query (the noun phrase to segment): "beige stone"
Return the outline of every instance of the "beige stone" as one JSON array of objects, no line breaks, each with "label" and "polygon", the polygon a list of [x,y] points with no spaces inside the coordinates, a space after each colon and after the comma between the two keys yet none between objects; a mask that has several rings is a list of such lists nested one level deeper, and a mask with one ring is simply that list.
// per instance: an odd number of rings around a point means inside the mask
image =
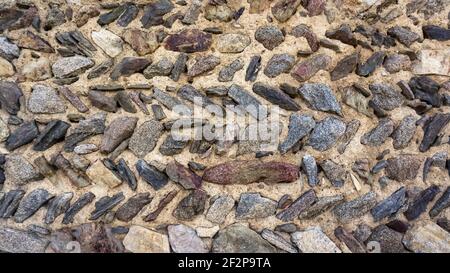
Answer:
[{"label": "beige stone", "polygon": [[123,241],[124,247],[129,251],[136,253],[169,253],[170,251],[168,236],[145,228],[140,226],[131,226],[126,236]]},{"label": "beige stone", "polygon": [[122,182],[122,181],[113,174],[110,170],[105,167],[101,160],[97,160],[87,169],[86,173],[91,180],[95,183],[97,184],[99,182],[104,184],[112,188],[119,186]]},{"label": "beige stone", "polygon": [[25,63],[21,71],[22,76],[27,80],[34,81],[40,81],[45,80],[52,77],[50,76],[52,76],[50,63],[48,59],[43,57],[40,58],[26,63]]},{"label": "beige stone", "polygon": [[92,39],[96,45],[100,47],[105,53],[111,57],[115,57],[121,53],[123,49],[123,42],[121,38],[112,32],[105,29],[102,29],[98,31],[93,31],[91,34]]},{"label": "beige stone", "polygon": [[4,119],[0,118],[0,142],[1,142],[5,141],[8,137],[10,133],[9,129],[7,125],[3,120]]},{"label": "beige stone", "polygon": [[15,72],[14,73],[14,68],[12,64],[6,60],[2,58],[0,58],[0,77],[8,77],[13,76]]},{"label": "beige stone", "polygon": [[414,64],[413,71],[416,74],[422,75],[431,74],[439,75],[450,76],[450,49],[442,49],[440,50],[423,50],[419,51],[418,56],[418,61]]},{"label": "beige stone", "polygon": [[341,253],[341,251],[329,237],[322,231],[320,227],[312,227],[303,231],[299,231],[291,234],[292,240],[303,253]]},{"label": "beige stone", "polygon": [[450,234],[433,222],[428,220],[424,220],[414,224],[414,226],[407,231],[403,238],[403,243],[406,247],[414,252],[419,253],[450,253]]}]

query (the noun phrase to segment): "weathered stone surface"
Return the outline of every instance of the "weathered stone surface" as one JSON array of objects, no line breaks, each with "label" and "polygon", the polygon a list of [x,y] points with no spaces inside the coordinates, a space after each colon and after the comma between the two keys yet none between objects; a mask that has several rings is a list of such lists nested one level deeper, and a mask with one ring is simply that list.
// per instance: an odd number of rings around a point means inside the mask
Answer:
[{"label": "weathered stone surface", "polygon": [[220,224],[224,222],[227,216],[233,208],[235,203],[234,199],[229,195],[220,195],[212,198],[212,202],[205,217],[209,221],[215,223]]},{"label": "weathered stone surface", "polygon": [[392,27],[387,30],[387,34],[398,40],[399,42],[408,47],[410,47],[412,44],[420,39],[420,36],[416,33],[410,30],[409,28],[400,26],[395,26],[393,27]]},{"label": "weathered stone surface", "polygon": [[388,163],[386,167],[386,173],[389,178],[397,181],[402,182],[408,180],[413,180],[417,175],[422,162],[422,159],[417,156],[410,154],[400,154],[399,156],[388,159]]},{"label": "weathered stone surface", "polygon": [[84,5],[82,6],[81,6],[77,13],[75,13],[73,20],[77,26],[78,27],[80,27],[86,24],[90,18],[97,17],[100,13],[96,6],[92,5]]},{"label": "weathered stone surface", "polygon": [[407,210],[404,213],[405,217],[410,221],[417,219],[421,214],[427,210],[427,207],[430,202],[432,202],[435,197],[440,191],[439,187],[435,185],[432,185],[419,193],[409,205]]},{"label": "weathered stone surface", "polygon": [[116,166],[117,174],[118,174],[122,181],[126,182],[133,191],[136,190],[137,186],[137,182],[136,178],[134,174],[129,167],[126,162],[123,158],[121,158]]},{"label": "weathered stone surface", "polygon": [[411,141],[416,131],[416,119],[413,115],[409,115],[404,118],[392,134],[393,141],[393,145],[395,149],[402,149],[407,147]]},{"label": "weathered stone surface", "polygon": [[31,233],[26,231],[3,226],[4,227],[0,227],[0,249],[2,252],[19,253],[43,253],[48,244],[48,240],[42,237],[37,236]]},{"label": "weathered stone surface", "polygon": [[383,51],[379,51],[374,53],[367,59],[365,63],[359,63],[356,72],[357,75],[366,77],[372,74],[376,69],[378,67],[382,65],[386,55],[387,54]]},{"label": "weathered stone surface", "polygon": [[173,64],[170,60],[165,57],[161,58],[159,61],[148,66],[143,72],[144,76],[148,79],[152,79],[153,77],[160,76],[169,76],[173,68]]},{"label": "weathered stone surface", "polygon": [[165,42],[165,48],[168,50],[189,53],[205,51],[211,46],[212,42],[212,35],[208,33],[203,32],[197,29],[187,29],[175,34],[169,35]]},{"label": "weathered stone surface", "polygon": [[286,94],[277,88],[271,86],[261,82],[254,83],[252,88],[253,92],[269,101],[274,104],[278,105],[281,108],[290,111],[296,111],[300,110],[300,106],[290,97]]},{"label": "weathered stone surface", "polygon": [[225,66],[219,71],[218,80],[221,82],[225,82],[232,81],[236,72],[240,70],[244,67],[244,62],[239,58],[229,64]]},{"label": "weathered stone surface", "polygon": [[226,227],[219,232],[214,239],[212,245],[212,252],[217,253],[270,253],[277,252],[275,248],[269,243],[265,240],[257,233],[251,229],[240,224],[233,224]]},{"label": "weathered stone surface", "polygon": [[290,17],[296,13],[298,7],[301,3],[303,1],[297,0],[282,0],[278,1],[272,6],[271,10],[273,15],[278,21],[282,23],[287,21]]},{"label": "weathered stone surface", "polygon": [[266,25],[258,28],[255,32],[255,40],[256,40],[262,44],[266,49],[271,50],[272,50],[281,44],[284,40],[284,35],[281,30],[277,27],[273,25]]},{"label": "weathered stone surface", "polygon": [[373,241],[379,243],[381,253],[406,253],[407,251],[402,244],[402,240],[403,234],[393,230],[394,229],[389,228],[385,225],[382,225],[375,227],[370,236],[367,240],[368,242]]},{"label": "weathered stone surface", "polygon": [[312,131],[316,124],[314,120],[311,116],[307,115],[302,115],[298,113],[292,113],[289,119],[288,132],[286,139],[280,144],[278,148],[281,154],[285,154],[295,146],[305,137]]},{"label": "weathered stone surface", "polygon": [[157,142],[161,135],[163,130],[163,126],[159,122],[155,120],[148,120],[140,125],[135,131],[131,137],[130,142],[128,147],[137,157],[142,158],[150,152],[155,148]]},{"label": "weathered stone surface", "polygon": [[272,78],[276,77],[281,74],[285,73],[289,73],[289,72],[294,65],[295,61],[295,57],[286,53],[282,53],[284,54],[274,54],[268,62],[264,70],[264,74],[269,77]]},{"label": "weathered stone surface", "polygon": [[126,43],[128,43],[138,55],[142,56],[148,54],[153,53],[159,46],[156,33],[154,32],[148,32],[135,28],[128,28],[122,33],[122,37]]},{"label": "weathered stone surface", "polygon": [[151,165],[148,165],[146,161],[139,159],[136,163],[136,169],[144,181],[149,184],[156,190],[158,190],[164,187],[168,182],[168,178],[166,174],[160,171],[155,167]]},{"label": "weathered stone surface", "polygon": [[196,58],[194,63],[190,66],[188,67],[188,71],[187,73],[188,77],[195,77],[213,70],[214,68],[220,64],[220,58],[214,55],[204,55],[206,56],[201,56]]},{"label": "weathered stone surface", "polygon": [[250,46],[251,41],[250,37],[242,33],[226,33],[228,34],[223,34],[218,36],[216,42],[216,47],[219,52],[224,53],[239,53],[243,51],[249,44]]},{"label": "weathered stone surface", "polygon": [[33,215],[45,204],[55,196],[44,189],[39,188],[32,191],[28,194],[21,200],[16,212],[14,215],[14,221],[17,223],[21,223]]},{"label": "weathered stone surface", "polygon": [[15,131],[11,132],[8,138],[6,139],[5,146],[8,151],[12,151],[31,142],[39,135],[39,131],[35,121],[34,120],[32,121],[26,122],[20,125]]},{"label": "weathered stone surface", "polygon": [[268,241],[270,243],[274,246],[280,249],[289,253],[298,253],[298,250],[289,242],[282,237],[282,236],[275,232],[266,228],[264,229],[263,229],[261,233],[261,237]]},{"label": "weathered stone surface", "polygon": [[305,210],[300,213],[299,216],[300,219],[312,219],[329,210],[335,207],[335,206],[344,202],[344,196],[342,195],[335,195],[331,196],[327,196],[319,197],[315,203],[311,206]]},{"label": "weathered stone surface", "polygon": [[379,203],[374,207],[371,209],[371,213],[375,221],[379,221],[386,217],[389,217],[393,215],[405,204],[406,200],[406,192],[405,187],[401,187],[393,193],[388,197]]},{"label": "weathered stone surface", "polygon": [[92,181],[99,182],[111,188],[113,188],[119,186],[122,182],[118,177],[107,168],[101,160],[97,160],[87,169],[86,174]]},{"label": "weathered stone surface", "polygon": [[156,209],[143,218],[143,220],[147,222],[152,221],[154,221],[165,207],[170,203],[177,194],[179,192],[176,190],[172,190],[163,197],[158,204]]},{"label": "weathered stone surface", "polygon": [[87,192],[82,195],[66,210],[62,223],[66,225],[72,223],[77,213],[82,210],[85,206],[89,204],[95,199],[95,195],[91,192]]},{"label": "weathered stone surface", "polygon": [[51,78],[52,76],[51,68],[49,59],[45,58],[46,57],[41,57],[40,59],[34,60],[23,65],[23,66],[20,72],[21,74],[26,80],[31,81],[42,81]]},{"label": "weathered stone surface", "polygon": [[168,13],[174,8],[174,4],[171,1],[167,0],[160,0],[153,2],[146,5],[144,9],[144,13],[141,19],[142,27],[144,28],[148,28],[152,26],[161,25],[163,22],[163,16]]},{"label": "weathered stone surface", "polygon": [[244,107],[247,112],[252,116],[257,119],[265,118],[267,115],[266,108],[253,96],[239,85],[234,84],[229,87],[228,92],[228,96],[234,100],[235,102]]},{"label": "weathered stone surface", "polygon": [[122,192],[120,192],[116,194],[110,197],[111,196],[105,196],[99,199],[98,200],[95,204],[95,209],[91,213],[89,219],[91,221],[99,219],[100,217],[104,215],[116,206],[125,199],[125,198]]},{"label": "weathered stone surface", "polygon": [[307,101],[309,105],[312,109],[327,112],[334,113],[340,115],[342,115],[341,107],[334,94],[330,87],[324,84],[318,83],[307,83],[297,90],[302,98]]},{"label": "weathered stone surface", "polygon": [[124,247],[129,251],[136,253],[170,253],[170,248],[168,236],[157,232],[152,230],[147,229],[143,227],[134,225],[130,227],[130,229],[123,241]]},{"label": "weathered stone surface", "polygon": [[178,107],[186,106],[187,107],[183,107],[181,115],[191,115],[192,112],[190,108],[188,107],[177,98],[170,95],[168,93],[161,90],[157,88],[154,88],[153,98],[159,102],[164,106],[170,110],[173,110],[173,108]]},{"label": "weathered stone surface", "polygon": [[245,79],[245,81],[255,81],[259,72],[261,65],[261,57],[260,55],[256,55],[251,58],[248,66],[246,70]]},{"label": "weathered stone surface", "polygon": [[424,25],[426,26],[422,26],[423,36],[426,39],[430,39],[440,41],[446,41],[450,40],[450,30],[434,25]]},{"label": "weathered stone surface", "polygon": [[291,76],[295,78],[297,81],[302,82],[306,81],[313,77],[317,73],[321,70],[327,70],[331,62],[331,57],[327,55],[323,54],[317,54],[311,57],[306,60],[298,63],[291,71]]},{"label": "weathered stone surface", "polygon": [[50,200],[46,215],[45,214],[44,223],[49,224],[53,223],[58,216],[65,213],[68,209],[70,205],[70,202],[73,197],[73,193],[71,192],[66,192],[57,196],[51,200]]},{"label": "weathered stone surface", "polygon": [[334,214],[340,222],[345,223],[349,222],[353,219],[361,217],[365,214],[376,205],[376,194],[372,191],[363,195],[352,200],[348,201],[336,206],[333,210]]},{"label": "weathered stone surface", "polygon": [[13,82],[5,81],[0,81],[0,104],[1,108],[7,112],[12,115],[16,115],[20,110],[20,99],[23,95],[22,91],[18,84]]},{"label": "weathered stone surface", "polygon": [[189,141],[182,139],[178,140],[171,135],[168,135],[161,145],[159,147],[159,152],[164,155],[168,156],[172,156],[178,154],[180,154],[187,145]]},{"label": "weathered stone surface", "polygon": [[43,179],[43,177],[27,159],[21,155],[17,154],[11,154],[6,157],[6,161],[4,166],[5,172],[6,180],[11,182],[12,184],[19,185],[23,185],[30,182],[39,180]]},{"label": "weathered stone surface", "polygon": [[122,206],[118,208],[115,217],[119,220],[124,222],[128,222],[132,220],[143,208],[145,206],[151,202],[153,198],[153,197],[150,196],[150,193],[139,193],[129,198]]},{"label": "weathered stone surface", "polygon": [[91,59],[81,56],[74,56],[68,57],[61,58],[55,62],[52,66],[52,71],[55,77],[61,79],[73,77],[81,74],[94,65],[94,63]]},{"label": "weathered stone surface", "polygon": [[343,58],[337,63],[335,68],[330,72],[331,80],[334,81],[344,78],[348,75],[352,73],[355,69],[359,61],[359,55],[357,52]]},{"label": "weathered stone surface", "polygon": [[429,49],[423,49],[418,52],[417,57],[418,61],[414,63],[413,68],[413,72],[418,75],[428,75],[432,74],[448,76],[450,69],[450,61],[447,56],[449,55],[450,49],[435,49],[437,50]]},{"label": "weathered stone surface", "polygon": [[47,53],[54,53],[54,50],[52,46],[45,40],[41,37],[34,33],[28,30],[25,31],[12,34],[14,35],[9,35],[9,36],[19,48],[24,48],[42,52]]},{"label": "weathered stone surface", "polygon": [[176,219],[183,221],[191,221],[197,216],[203,213],[205,208],[205,204],[208,197],[207,193],[202,190],[193,190],[178,203],[172,214]]},{"label": "weathered stone surface", "polygon": [[100,151],[104,153],[109,153],[113,151],[121,142],[130,137],[133,133],[137,123],[138,119],[134,117],[120,117],[113,120],[108,126],[105,130],[100,147]]},{"label": "weathered stone surface", "polygon": [[51,147],[55,144],[61,141],[65,138],[66,133],[70,126],[70,124],[60,120],[54,120],[49,122],[42,132],[37,137],[33,146],[33,150],[38,151],[42,151],[46,150]]},{"label": "weathered stone surface", "polygon": [[312,146],[316,150],[321,151],[325,151],[333,147],[340,138],[344,135],[346,128],[346,124],[339,119],[332,116],[330,116],[318,122],[309,137],[308,141],[308,145]]},{"label": "weathered stone surface", "polygon": [[74,167],[72,167],[72,163],[67,160],[61,153],[52,156],[51,160],[51,164],[64,173],[72,184],[78,188],[88,187],[91,183],[89,178],[84,172],[84,168],[83,170],[79,170]]},{"label": "weathered stone surface", "polygon": [[298,217],[301,213],[309,208],[317,199],[315,192],[311,189],[304,193],[298,198],[289,206],[285,209],[277,214],[276,217],[282,221],[284,222],[288,222],[293,220]]},{"label": "weathered stone surface", "polygon": [[313,156],[309,155],[310,154],[305,154],[303,157],[301,166],[302,170],[306,173],[306,177],[308,178],[308,182],[309,186],[313,187],[319,184],[319,178],[317,175],[317,166],[316,161]]},{"label": "weathered stone surface", "polygon": [[12,64],[8,61],[0,57],[0,77],[5,78],[12,76],[15,74],[15,70]]},{"label": "weathered stone surface", "polygon": [[146,67],[150,65],[151,61],[146,58],[130,57],[124,57],[113,69],[111,72],[110,77],[111,79],[115,80],[119,79],[120,76],[126,77],[136,73],[140,73],[144,71]]},{"label": "weathered stone surface", "polygon": [[104,132],[106,125],[105,127],[106,113],[98,113],[88,117],[84,120],[80,121],[77,127],[71,127],[67,133],[65,142],[64,146],[64,150],[68,152],[72,151],[78,143],[83,141],[94,135],[102,134]]},{"label": "weathered stone surface", "polygon": [[447,188],[444,192],[435,203],[429,212],[430,217],[435,217],[437,216],[443,211],[449,207],[450,207],[450,187],[447,187]]},{"label": "weathered stone surface", "polygon": [[3,142],[9,137],[10,133],[9,129],[6,123],[0,117],[0,142]]},{"label": "weathered stone surface", "polygon": [[104,111],[109,112],[116,112],[118,107],[117,106],[117,101],[112,97],[106,96],[103,92],[99,91],[90,90],[88,94],[88,98],[93,106],[94,106]]},{"label": "weathered stone surface", "polygon": [[361,137],[361,144],[367,145],[370,146],[379,146],[383,144],[393,132],[394,130],[394,123],[391,119],[387,118],[386,118],[379,120],[377,126],[372,129]]},{"label": "weathered stone surface", "polygon": [[435,107],[441,107],[441,99],[439,93],[438,93],[440,86],[437,82],[426,76],[420,76],[418,77],[412,77],[408,84],[414,94],[414,97],[431,105]]},{"label": "weathered stone surface", "polygon": [[278,162],[262,162],[257,160],[245,161],[236,160],[220,164],[206,169],[203,175],[203,180],[213,183],[220,184],[247,184],[259,182],[270,183],[293,182],[298,178],[298,167],[291,164]]},{"label": "weathered stone surface", "polygon": [[166,170],[165,168],[166,173],[171,180],[181,185],[186,189],[197,189],[201,187],[202,182],[202,178],[190,170],[179,163],[175,161],[173,161],[166,165]]},{"label": "weathered stone surface", "polygon": [[291,239],[297,246],[302,253],[341,253],[341,251],[329,237],[324,233],[320,227],[316,226],[317,227],[311,227],[303,231],[298,231],[291,234]]},{"label": "weathered stone surface", "polygon": [[408,70],[411,66],[411,62],[410,58],[406,55],[402,54],[393,54],[386,57],[383,64],[384,68],[390,73],[396,73],[403,70]]},{"label": "weathered stone surface", "polygon": [[369,84],[369,88],[373,95],[373,97],[371,100],[376,106],[384,110],[390,111],[402,105],[404,99],[402,96],[394,87],[387,84],[379,83],[374,84]]},{"label": "weathered stone surface", "polygon": [[9,61],[11,61],[16,58],[18,58],[20,54],[20,50],[17,45],[16,45],[10,41],[9,40],[7,37],[1,36],[0,37],[0,56],[5,59]]},{"label": "weathered stone surface", "polygon": [[25,194],[25,190],[16,189],[18,190],[11,190],[4,194],[5,195],[1,198],[0,199],[0,218],[9,218],[13,216],[17,209],[21,200]]},{"label": "weathered stone surface", "polygon": [[277,205],[277,202],[268,198],[263,197],[258,193],[243,193],[240,197],[236,210],[236,219],[244,219],[263,218],[268,217],[275,214]]},{"label": "weathered stone surface", "polygon": [[310,27],[304,24],[302,24],[295,26],[291,31],[291,35],[295,36],[296,38],[303,37],[307,40],[309,46],[312,52],[315,52],[319,50],[320,46],[319,40],[318,39],[316,35],[311,29]]},{"label": "weathered stone surface", "polygon": [[185,225],[179,224],[177,225],[169,225],[167,228],[168,232],[169,240],[171,247],[175,253],[205,253],[209,252],[207,245],[201,240],[194,229]]},{"label": "weathered stone surface", "polygon": [[338,226],[334,231],[334,235],[348,247],[352,253],[366,253],[366,250],[364,245],[355,238],[352,234],[347,231],[341,226]]},{"label": "weathered stone surface", "polygon": [[356,47],[358,42],[357,43],[357,39],[354,36],[350,27],[348,24],[342,24],[339,28],[335,29],[327,30],[325,34],[327,38],[341,41],[343,43]]},{"label": "weathered stone surface", "polygon": [[440,132],[450,121],[450,114],[436,113],[432,118],[427,124],[424,129],[424,135],[421,143],[418,150],[425,153],[436,140]]},{"label": "weathered stone surface", "polygon": [[54,89],[48,86],[44,85],[34,85],[31,95],[28,101],[28,108],[32,113],[41,114],[47,114],[64,113],[67,108],[60,97],[59,97]]},{"label": "weathered stone surface", "polygon": [[97,65],[90,70],[87,76],[87,79],[92,79],[97,78],[101,76],[107,72],[113,67],[114,63],[113,59],[107,59],[107,60]]},{"label": "weathered stone surface", "polygon": [[121,38],[112,32],[106,29],[103,29],[103,28],[98,31],[94,31],[91,33],[91,37],[94,43],[104,51],[107,55],[111,57],[115,57],[121,53],[123,49],[123,42]]},{"label": "weathered stone surface", "polygon": [[330,180],[331,184],[335,187],[342,187],[344,184],[347,178],[347,172],[344,167],[344,166],[337,163],[332,160],[328,159],[319,163],[321,168],[325,174],[326,177]]},{"label": "weathered stone surface", "polygon": [[412,251],[418,253],[446,253],[450,252],[450,234],[436,224],[428,220],[426,220],[415,223],[413,227],[407,231],[402,241],[405,246]]}]

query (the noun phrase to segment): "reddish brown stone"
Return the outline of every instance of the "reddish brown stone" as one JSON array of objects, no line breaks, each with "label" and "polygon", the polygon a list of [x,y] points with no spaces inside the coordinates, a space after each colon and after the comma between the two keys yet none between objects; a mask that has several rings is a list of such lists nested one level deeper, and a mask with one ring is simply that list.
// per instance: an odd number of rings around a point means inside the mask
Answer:
[{"label": "reddish brown stone", "polygon": [[211,46],[212,40],[212,36],[210,33],[206,33],[197,29],[187,29],[175,34],[173,34],[168,37],[166,41],[165,47],[167,50],[183,52],[189,53],[205,51]]},{"label": "reddish brown stone", "polygon": [[327,69],[331,62],[331,57],[327,55],[323,54],[318,54],[304,61],[299,63],[293,68],[290,75],[300,82],[304,82],[314,76],[318,71],[322,70]]},{"label": "reddish brown stone", "polygon": [[256,160],[243,161],[239,160],[235,160],[220,164],[210,168],[206,169],[203,175],[203,180],[213,183],[220,184],[248,184],[258,182],[272,183],[291,182],[297,180],[299,175],[298,172],[299,167],[292,164],[272,161],[270,162],[264,162]]},{"label": "reddish brown stone", "polygon": [[167,165],[165,170],[170,179],[175,182],[180,184],[181,185],[186,189],[197,189],[201,187],[202,182],[202,178],[192,171],[179,163],[175,161],[173,161],[168,164]]}]

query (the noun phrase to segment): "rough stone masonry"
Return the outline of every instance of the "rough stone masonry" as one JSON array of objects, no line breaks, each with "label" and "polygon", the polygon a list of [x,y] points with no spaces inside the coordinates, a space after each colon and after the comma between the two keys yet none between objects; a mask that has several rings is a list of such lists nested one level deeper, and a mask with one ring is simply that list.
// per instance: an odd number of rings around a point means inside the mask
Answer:
[{"label": "rough stone masonry", "polygon": [[[189,0],[97,1],[93,0],[12,0],[0,2],[0,252],[258,252],[391,252],[450,252],[450,0]],[[193,117],[195,107],[206,108],[211,106],[225,109],[232,106],[236,115],[260,123],[273,118],[272,107],[279,107],[279,130],[273,130],[279,141],[269,150],[264,139],[243,139],[238,136],[253,131],[248,123],[219,125],[215,116],[199,120]],[[180,121],[186,122],[188,130],[232,128],[230,139],[177,138],[173,130]],[[174,113],[179,105],[186,109],[184,113]],[[247,107],[258,107],[258,112],[250,112]]]}]

